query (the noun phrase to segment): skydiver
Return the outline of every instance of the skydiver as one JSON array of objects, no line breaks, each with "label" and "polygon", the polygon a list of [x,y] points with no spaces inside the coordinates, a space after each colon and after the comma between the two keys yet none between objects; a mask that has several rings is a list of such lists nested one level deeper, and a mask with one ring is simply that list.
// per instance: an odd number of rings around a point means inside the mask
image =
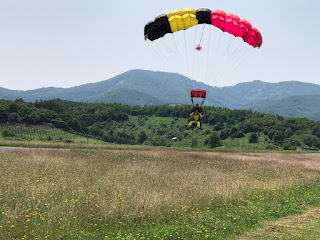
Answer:
[{"label": "skydiver", "polygon": [[200,119],[204,116],[198,111],[200,110],[195,110],[194,112],[190,113],[190,116],[193,117],[193,120],[189,122],[191,123],[188,124],[187,130],[188,129],[194,124],[195,126],[196,124],[198,129],[202,129]]},{"label": "skydiver", "polygon": [[200,113],[204,113],[205,115],[205,111],[203,111],[200,107],[198,103],[194,106],[196,107],[193,107],[193,110],[188,114],[192,114],[191,113],[196,111],[197,109],[199,112]]}]

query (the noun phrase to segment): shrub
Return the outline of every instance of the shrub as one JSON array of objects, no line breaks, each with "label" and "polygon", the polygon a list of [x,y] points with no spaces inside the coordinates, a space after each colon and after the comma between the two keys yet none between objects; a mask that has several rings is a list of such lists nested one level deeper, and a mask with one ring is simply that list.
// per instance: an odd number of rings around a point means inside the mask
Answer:
[{"label": "shrub", "polygon": [[211,148],[215,148],[221,146],[222,144],[221,145],[221,140],[219,135],[218,133],[214,131],[214,132],[211,133],[208,140],[209,145]]}]

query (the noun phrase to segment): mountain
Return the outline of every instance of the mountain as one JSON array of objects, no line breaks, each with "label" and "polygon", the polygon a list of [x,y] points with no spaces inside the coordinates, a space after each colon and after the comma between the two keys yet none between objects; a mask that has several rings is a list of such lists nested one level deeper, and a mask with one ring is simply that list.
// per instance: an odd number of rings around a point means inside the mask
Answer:
[{"label": "mountain", "polygon": [[320,121],[320,106],[319,102],[320,90],[320,85],[295,81],[291,81],[276,83],[268,83],[257,80],[250,82],[242,83],[229,87],[213,87],[178,74],[143,70],[131,70],[107,80],[68,88],[57,88],[51,87],[25,91],[18,91],[0,88],[0,98],[5,99],[12,99],[21,98],[26,101],[45,100],[56,98],[73,101],[82,102],[116,102],[131,105],[152,105],[175,104],[190,104],[190,89],[205,89],[207,93],[206,105],[211,105],[236,109],[252,109],[258,111],[282,115],[289,117],[305,117]]},{"label": "mountain", "polygon": [[310,119],[320,121],[320,113],[319,109],[320,98],[320,94],[316,95],[294,96],[285,98],[278,100],[260,101],[256,103],[247,105],[247,108],[250,108],[255,111],[260,112],[270,113],[276,115],[276,114],[280,115],[284,117],[306,117]]},{"label": "mountain", "polygon": [[17,91],[0,88],[0,98],[5,99],[12,99],[21,98],[26,101],[45,100],[56,98],[60,98],[65,100],[87,102],[116,102],[133,105],[151,105],[174,104],[185,104],[189,103],[189,94],[190,88],[204,88],[206,84],[197,82],[178,74],[170,73],[146,71],[147,70],[132,70],[107,80],[95,83],[86,84],[79,86],[67,88],[54,88],[52,87],[33,90],[21,91]]}]

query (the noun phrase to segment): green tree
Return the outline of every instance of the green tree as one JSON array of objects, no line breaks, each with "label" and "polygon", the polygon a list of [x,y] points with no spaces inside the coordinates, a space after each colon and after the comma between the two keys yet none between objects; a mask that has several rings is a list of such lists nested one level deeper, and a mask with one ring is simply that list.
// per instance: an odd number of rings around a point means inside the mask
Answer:
[{"label": "green tree", "polygon": [[3,108],[1,105],[0,110],[0,123],[6,123],[8,118],[8,115],[6,110],[4,106]]},{"label": "green tree", "polygon": [[284,134],[280,131],[276,131],[273,136],[272,140],[277,143],[279,144],[283,144],[283,142],[285,138]]},{"label": "green tree", "polygon": [[255,133],[251,133],[249,137],[249,143],[258,143],[258,135],[254,132]]},{"label": "green tree", "polygon": [[138,140],[141,145],[147,138],[147,136],[145,132],[143,131],[142,131],[139,133]]},{"label": "green tree", "polygon": [[20,119],[20,115],[19,117],[18,113],[14,112],[12,113],[10,113],[8,117],[8,122],[13,123],[18,123]]},{"label": "green tree", "polygon": [[210,134],[208,142],[209,142],[209,146],[212,148],[214,148],[218,147],[222,145],[221,140],[219,134],[215,131]]},{"label": "green tree", "polygon": [[97,125],[94,125],[90,127],[89,130],[89,134],[95,136],[99,136],[100,138],[103,134],[103,131],[100,129],[102,128]]},{"label": "green tree", "polygon": [[225,129],[226,130],[222,130],[220,133],[220,137],[223,141],[224,140],[228,138],[230,133],[229,130]]}]

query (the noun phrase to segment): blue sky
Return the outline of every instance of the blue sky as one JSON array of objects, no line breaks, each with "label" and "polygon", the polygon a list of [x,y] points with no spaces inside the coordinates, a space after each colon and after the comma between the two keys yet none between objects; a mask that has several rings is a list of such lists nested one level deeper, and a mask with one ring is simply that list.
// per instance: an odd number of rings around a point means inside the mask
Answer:
[{"label": "blue sky", "polygon": [[[1,0],[0,17],[0,87],[21,90],[34,89],[44,87],[68,87],[101,81],[132,69],[144,69],[174,72],[178,72],[199,81],[203,81],[214,86],[230,86],[238,83],[259,80],[270,82],[277,82],[293,80],[320,84],[320,73],[319,62],[320,48],[318,43],[320,33],[318,25],[320,21],[320,1],[316,0],[215,0],[168,0],[156,1],[138,0],[134,1],[86,0]],[[150,42],[145,42],[143,36],[144,25],[158,15],[176,9],[182,9],[187,7],[219,9],[236,14],[248,20],[261,31],[264,41],[262,47],[250,52],[249,56],[235,68],[223,69],[223,74],[217,80],[213,77],[209,80],[195,74],[196,64],[192,64],[192,72],[189,65],[182,67],[168,64],[163,56],[166,52],[158,53],[161,43],[155,49]],[[213,59],[218,56],[211,48],[210,53]],[[207,49],[201,50],[205,53]]]}]

